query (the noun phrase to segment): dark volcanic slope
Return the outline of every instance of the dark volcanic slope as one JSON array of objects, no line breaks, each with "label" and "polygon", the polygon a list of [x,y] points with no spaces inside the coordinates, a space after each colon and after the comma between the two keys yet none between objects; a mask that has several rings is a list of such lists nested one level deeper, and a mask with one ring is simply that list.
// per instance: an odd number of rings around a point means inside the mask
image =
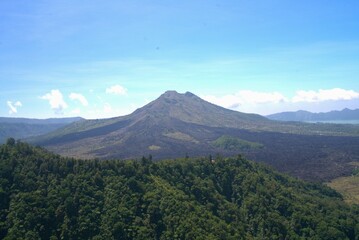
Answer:
[{"label": "dark volcanic slope", "polygon": [[[221,127],[241,129],[261,128],[271,121],[259,115],[251,114],[246,114],[228,110],[218,106],[209,103],[190,93],[182,94],[172,91],[168,91],[156,100],[137,110],[133,113],[127,116],[109,119],[99,120],[91,120],[75,123],[67,127],[37,139],[36,142],[62,154],[80,157],[101,157],[105,158],[122,157],[129,158],[141,156],[146,150],[153,149],[157,149],[155,153],[169,150],[162,144],[168,145],[179,144],[177,145],[190,144],[190,149],[194,148],[192,142],[200,143],[202,139],[195,139],[189,134],[183,134],[184,131],[188,132],[189,128],[196,132],[196,125],[211,127]],[[133,148],[134,146],[137,151],[128,151]],[[162,145],[154,145],[156,142]],[[184,152],[182,147],[180,152]]]},{"label": "dark volcanic slope", "polygon": [[156,159],[183,157],[187,155],[192,156],[216,155],[217,153],[225,155],[244,154],[255,160],[268,163],[282,171],[288,172],[299,177],[316,180],[325,180],[351,172],[350,162],[358,160],[359,153],[354,149],[359,149],[359,137],[346,137],[342,135],[358,134],[358,127],[326,124],[283,123],[269,120],[259,115],[236,112],[211,104],[190,93],[180,94],[170,90],[157,99],[127,116],[109,119],[81,121],[37,139],[37,143],[42,145],[55,152],[68,156],[87,158],[99,158],[103,159],[116,158],[129,159],[151,154]]}]

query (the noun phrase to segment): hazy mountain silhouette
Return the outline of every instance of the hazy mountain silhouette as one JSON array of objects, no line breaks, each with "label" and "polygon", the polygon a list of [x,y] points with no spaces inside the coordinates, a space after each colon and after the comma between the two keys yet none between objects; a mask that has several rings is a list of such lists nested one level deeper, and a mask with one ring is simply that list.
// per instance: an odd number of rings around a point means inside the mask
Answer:
[{"label": "hazy mountain silhouette", "polygon": [[273,114],[267,116],[269,119],[283,121],[312,121],[310,122],[317,121],[359,121],[359,109],[351,110],[347,108],[344,109],[340,111],[333,111],[322,113],[314,113],[307,111],[300,110],[295,112],[284,112]]},{"label": "hazy mountain silhouette", "polygon": [[82,120],[84,119],[79,117],[71,118],[60,118],[40,119],[18,118],[12,118],[0,117],[0,143],[4,143],[6,139],[10,137],[19,138],[25,138],[32,137],[48,133],[65,126],[71,123]]}]

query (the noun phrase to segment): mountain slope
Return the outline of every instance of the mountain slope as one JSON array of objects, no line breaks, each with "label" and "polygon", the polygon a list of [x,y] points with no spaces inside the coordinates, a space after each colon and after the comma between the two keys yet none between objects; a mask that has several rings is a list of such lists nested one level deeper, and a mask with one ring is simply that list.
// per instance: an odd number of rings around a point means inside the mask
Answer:
[{"label": "mountain slope", "polygon": [[[269,120],[259,115],[236,112],[209,103],[190,93],[180,94],[172,90],[163,94],[157,99],[129,115],[110,119],[90,120],[77,122],[42,137],[35,139],[35,143],[44,146],[52,151],[67,156],[82,158],[98,158],[105,159],[116,158],[129,159],[151,154],[154,159],[176,158],[187,156],[200,156],[222,154],[228,156],[240,153],[249,156],[255,160],[265,162],[270,164],[278,169],[306,179],[319,180],[324,180],[350,173],[352,166],[346,163],[353,161],[358,161],[359,153],[356,149],[359,144],[359,137],[343,137],[347,135],[358,135],[359,127],[347,125],[287,123]],[[229,142],[236,142],[238,146],[226,148]],[[244,148],[239,146],[238,143],[246,143],[248,147]],[[226,141],[216,145],[219,141]],[[263,146],[258,148],[252,146]]]},{"label": "mountain slope", "polygon": [[340,111],[332,111],[324,113],[314,113],[306,111],[302,111],[302,110],[294,112],[286,112],[278,113],[266,116],[270,119],[282,121],[312,121],[310,122],[317,121],[355,121],[359,122],[359,109],[351,110],[346,108]]},{"label": "mountain slope", "polygon": [[253,114],[246,114],[226,109],[207,102],[203,100],[191,93],[180,94],[174,91],[167,91],[157,99],[127,116],[105,119],[88,120],[83,122],[74,124],[57,132],[52,134],[51,136],[60,136],[68,133],[83,132],[96,128],[116,125],[119,122],[127,122],[129,126],[149,118],[159,121],[173,119],[179,120],[185,122],[198,124],[207,126],[222,127],[251,128],[254,123],[266,123],[270,122],[265,118],[259,115]]},{"label": "mountain slope", "polygon": [[174,91],[167,91],[156,100],[145,106],[135,111],[133,115],[147,116],[150,115],[158,117],[173,118],[185,122],[208,126],[215,127],[249,128],[250,128],[249,123],[250,121],[252,124],[259,123],[257,124],[269,122],[264,117],[254,114],[247,114],[229,110],[210,103],[203,100],[197,96],[189,92],[184,94],[180,94]]},{"label": "mountain slope", "polygon": [[[183,156],[188,148],[190,151],[195,147],[195,149],[203,149],[199,140],[193,139],[199,146],[194,146],[190,141],[184,141],[177,136],[190,138],[193,133],[199,133],[199,138],[205,137],[208,131],[203,129],[200,132],[198,126],[213,127],[252,128],[256,126],[264,125],[270,121],[261,116],[252,114],[247,114],[231,111],[209,103],[190,93],[182,94],[172,91],[168,91],[162,95],[156,100],[139,109],[127,116],[109,119],[89,120],[75,123],[52,133],[36,139],[35,142],[45,146],[59,153],[71,156],[82,157],[92,157],[109,158],[113,157],[132,158],[141,156],[139,152],[146,153],[150,146],[154,145],[160,147],[163,152],[162,157],[167,157],[164,153],[170,153],[169,157],[178,154],[179,148]],[[173,146],[177,149],[174,151]]]},{"label": "mountain slope", "polygon": [[63,158],[27,144],[9,141],[7,145],[0,146],[0,239],[7,239],[240,239],[354,239],[359,233],[359,210],[357,206],[350,207],[343,202],[340,195],[330,188],[321,185],[305,183],[275,172],[263,166],[246,160],[241,157],[225,159],[182,159],[163,161],[154,163],[149,159],[144,158],[140,161],[101,161],[91,160],[85,161]]},{"label": "mountain slope", "polygon": [[56,130],[74,122],[79,121],[84,119],[80,118],[64,118],[42,119],[15,118],[10,118],[0,117],[0,143],[4,143],[7,138],[11,137],[15,138],[20,139],[42,135]]}]

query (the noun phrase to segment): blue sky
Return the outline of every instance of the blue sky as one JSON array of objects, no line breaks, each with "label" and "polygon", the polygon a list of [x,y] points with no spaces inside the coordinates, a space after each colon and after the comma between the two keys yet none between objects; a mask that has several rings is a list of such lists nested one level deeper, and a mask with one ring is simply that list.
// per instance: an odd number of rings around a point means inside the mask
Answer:
[{"label": "blue sky", "polygon": [[44,1],[6,0],[0,2],[0,116],[44,118],[55,117],[82,116],[86,118],[103,118],[127,114],[156,98],[166,90],[190,91],[216,104],[239,111],[267,114],[282,111],[303,109],[317,112],[346,108],[359,108],[359,2],[354,0],[342,1],[296,1],[272,0],[252,1],[246,0],[224,1],[170,1],[144,0],[102,1],[96,0],[78,1],[60,0]]}]

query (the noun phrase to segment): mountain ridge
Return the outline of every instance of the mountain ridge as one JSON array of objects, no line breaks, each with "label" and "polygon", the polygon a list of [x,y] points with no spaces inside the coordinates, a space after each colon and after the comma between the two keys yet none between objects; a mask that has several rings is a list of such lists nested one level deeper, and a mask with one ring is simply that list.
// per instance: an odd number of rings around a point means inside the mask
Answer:
[{"label": "mountain ridge", "polygon": [[325,112],[315,113],[307,111],[301,110],[293,112],[284,112],[268,115],[266,117],[272,120],[287,121],[312,121],[310,122],[317,121],[349,121],[353,120],[355,121],[359,121],[359,109],[353,109],[344,108],[343,110],[337,111],[339,110],[334,110],[329,112]]},{"label": "mountain ridge", "polygon": [[45,119],[23,118],[14,118],[0,117],[0,143],[4,143],[6,139],[10,137],[19,138],[26,138],[33,137],[49,133],[54,131],[67,125],[77,121],[81,121],[85,119],[80,117],[66,118],[53,118]]},{"label": "mountain ridge", "polygon": [[[216,126],[223,126],[223,124],[229,124],[234,126],[238,126],[228,119],[228,114],[230,113],[234,114],[239,117],[253,121],[267,121],[267,119],[257,114],[250,114],[242,113],[224,108],[213,104],[206,101],[200,98],[191,92],[187,92],[183,94],[181,94],[175,91],[167,91],[155,100],[141,108],[135,111],[133,114],[144,111],[146,115],[147,114],[154,110],[157,112],[165,113],[165,116],[173,117],[186,122],[205,125]],[[210,118],[211,114],[221,114],[222,116],[221,122],[218,122],[218,120],[212,118],[209,122],[208,118]],[[228,121],[223,123],[223,118]],[[169,112],[163,112],[163,110],[167,111]],[[202,117],[199,119],[195,117]]]}]

